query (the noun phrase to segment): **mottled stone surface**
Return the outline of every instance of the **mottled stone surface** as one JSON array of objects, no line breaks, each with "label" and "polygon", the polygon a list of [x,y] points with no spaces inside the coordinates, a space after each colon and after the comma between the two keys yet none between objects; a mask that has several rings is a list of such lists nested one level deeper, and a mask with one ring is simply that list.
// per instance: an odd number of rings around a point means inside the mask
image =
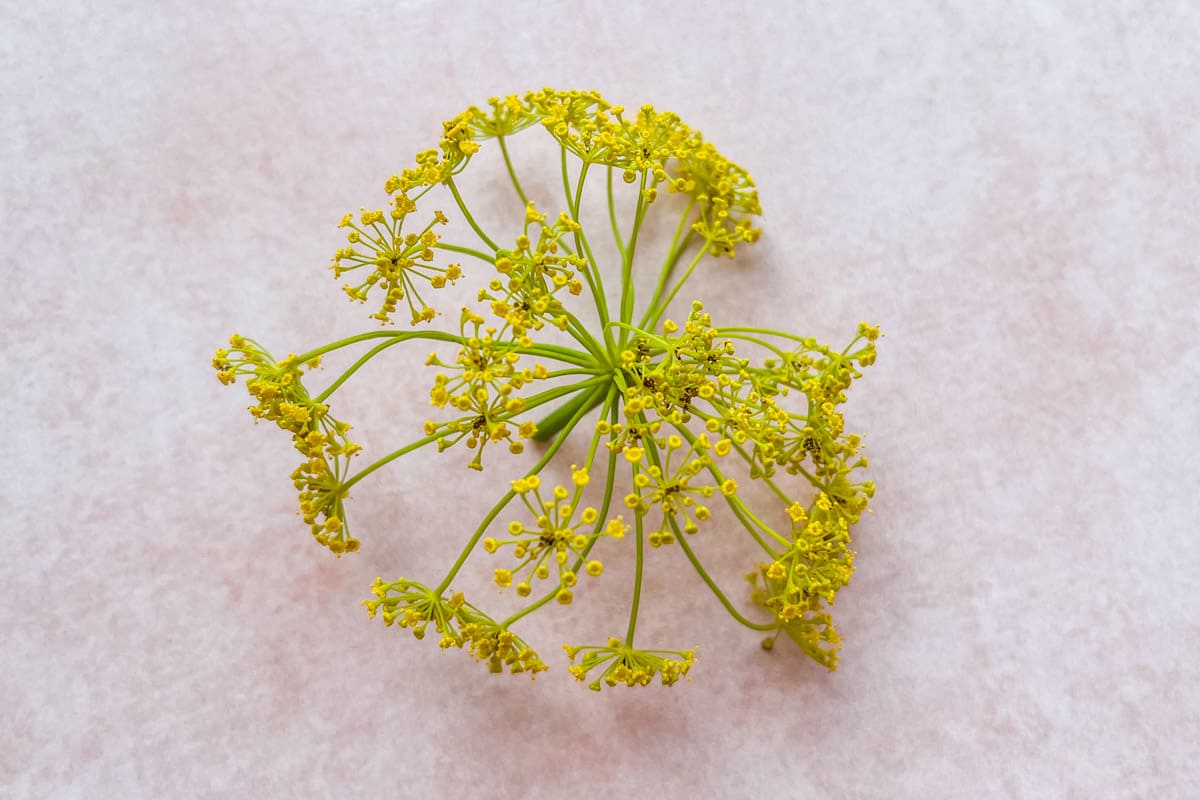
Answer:
[{"label": "mottled stone surface", "polygon": [[[9,411],[0,466],[6,554],[0,561],[0,795],[16,798],[283,797],[553,798],[569,796],[919,798],[1199,797],[1198,570],[1200,231],[1200,11],[1188,3],[735,3],[591,4],[570,11],[408,1],[323,12],[293,4],[158,3],[10,5],[0,21],[0,209],[6,254],[2,357]],[[543,85],[595,87],[618,102],[675,109],[759,179],[765,238],[735,264],[707,264],[694,285],[719,322],[755,321],[841,342],[866,318],[888,334],[849,408],[850,427],[868,432],[876,511],[857,528],[858,574],[835,608],[846,646],[836,675],[784,649],[768,655],[717,606],[677,552],[653,552],[642,631],[648,644],[701,648],[691,684],[590,694],[567,676],[558,643],[602,638],[620,628],[630,560],[622,553],[573,609],[549,609],[526,629],[555,668],[535,681],[488,676],[470,659],[369,623],[358,604],[375,575],[437,579],[513,467],[468,474],[461,453],[403,461],[355,494],[351,514],[364,550],[338,561],[307,540],[287,478],[296,456],[280,431],[250,424],[243,391],[221,388],[207,366],[212,349],[236,329],[285,352],[371,327],[324,272],[342,211],[380,202],[382,180],[435,140],[443,118],[486,97]],[[422,346],[371,366],[339,407],[373,453],[412,439],[428,411]],[[752,552],[716,531],[696,544],[737,598]],[[513,210],[501,174],[473,186],[483,218]],[[557,211],[553,171],[536,188]],[[499,604],[477,570],[476,596]]]}]

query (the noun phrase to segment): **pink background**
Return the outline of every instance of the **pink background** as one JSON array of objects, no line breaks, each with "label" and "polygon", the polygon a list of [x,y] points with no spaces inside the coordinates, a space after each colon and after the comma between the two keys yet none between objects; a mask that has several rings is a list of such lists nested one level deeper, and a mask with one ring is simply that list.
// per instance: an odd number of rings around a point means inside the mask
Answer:
[{"label": "pink background", "polygon": [[[0,561],[0,795],[7,797],[608,797],[638,791],[654,797],[1200,797],[1196,518],[1200,436],[1198,216],[1200,212],[1200,11],[1185,2],[774,3],[582,4],[570,11],[410,1],[323,11],[286,4],[9,4],[0,16],[0,173],[8,293],[0,309],[8,419],[0,464],[6,553]],[[723,323],[759,322],[842,343],[863,318],[888,334],[849,408],[850,428],[865,431],[879,495],[856,533],[859,572],[834,609],[845,643],[841,670],[829,675],[787,647],[769,655],[722,611],[676,552],[653,552],[642,627],[648,644],[701,648],[691,684],[590,694],[566,674],[558,643],[603,638],[620,620],[630,572],[627,553],[570,609],[549,608],[524,630],[554,667],[537,680],[489,676],[474,661],[368,621],[358,605],[375,575],[438,579],[512,467],[468,475],[461,452],[402,461],[356,493],[350,511],[364,550],[338,561],[307,540],[287,478],[296,458],[282,432],[250,424],[244,391],[221,388],[208,366],[211,350],[237,329],[285,352],[372,327],[325,272],[341,212],[381,201],[383,179],[437,139],[442,119],[489,96],[543,86],[598,88],[615,102],[674,109],[758,178],[765,238],[738,263],[707,265],[693,288]],[[424,346],[374,364],[339,408],[377,455],[413,437],[428,412]],[[738,602],[749,551],[714,532],[697,543]],[[512,205],[498,180],[477,188],[482,216]],[[504,604],[478,582],[480,602]]]}]

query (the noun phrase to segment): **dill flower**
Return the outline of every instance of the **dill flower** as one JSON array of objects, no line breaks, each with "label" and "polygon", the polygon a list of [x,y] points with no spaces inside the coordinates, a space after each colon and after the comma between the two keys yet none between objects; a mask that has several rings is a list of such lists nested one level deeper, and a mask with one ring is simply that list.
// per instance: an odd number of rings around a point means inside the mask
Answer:
[{"label": "dill flower", "polygon": [[[576,470],[573,475],[577,488],[574,495],[564,486],[556,486],[547,498],[542,496],[540,478],[535,475],[513,481],[511,486],[535,520],[534,528],[514,519],[507,527],[508,538],[498,540],[489,536],[483,540],[483,548],[490,554],[509,547],[518,563],[513,567],[500,567],[495,570],[495,583],[502,589],[511,586],[514,579],[519,580],[515,591],[524,598],[533,591],[529,579],[547,580],[553,568],[557,579],[556,599],[562,604],[569,604],[573,598],[572,588],[578,581],[577,568],[572,568],[569,562],[583,562],[598,538],[603,535],[622,539],[627,529],[620,517],[604,522],[595,508],[587,506],[576,516],[581,491],[588,481],[587,470]],[[602,562],[594,559],[586,562],[586,574],[597,577],[604,571]]]},{"label": "dill flower", "polygon": [[[783,637],[821,665],[835,669],[841,641],[828,610],[855,570],[851,533],[873,496],[862,435],[848,430],[843,409],[852,386],[876,359],[879,327],[862,322],[842,349],[785,331],[717,323],[699,298],[683,318],[666,316],[695,270],[715,259],[730,259],[760,239],[758,190],[748,173],[672,112],[645,105],[630,111],[592,91],[545,89],[490,99],[446,119],[433,143],[383,183],[387,201],[341,217],[342,238],[330,266],[349,300],[375,306],[369,317],[384,326],[276,360],[257,341],[236,335],[212,359],[221,383],[243,381],[252,399],[251,415],[285,430],[303,459],[292,475],[301,514],[315,541],[339,556],[361,548],[349,531],[345,508],[351,488],[417,450],[470,452],[469,469],[501,471],[497,499],[439,582],[376,579],[364,604],[370,616],[424,639],[431,630],[443,651],[466,651],[494,672],[538,674],[550,668],[514,628],[547,604],[571,605],[580,579],[606,576],[604,552],[632,547],[634,561],[626,632],[602,645],[565,646],[571,674],[590,688],[676,684],[695,664],[695,649],[661,650],[639,640],[637,622],[655,607],[641,602],[649,546],[678,553],[736,622],[758,633],[766,650]],[[433,413],[411,440],[355,470],[362,448],[349,438],[350,426],[332,415],[330,399],[368,363],[405,342],[421,344]],[[473,215],[456,179],[478,158],[501,158],[514,193],[510,230],[488,232]],[[688,542],[703,528],[706,536],[745,536],[751,611],[745,615],[706,569]],[[511,588],[524,604],[504,619],[495,618],[450,587],[480,551],[492,561],[493,581],[502,591]],[[514,136],[548,136],[559,154],[548,166],[562,196],[530,197],[506,144]],[[679,215],[652,292],[640,294],[633,273],[644,268],[639,240],[650,214]],[[366,350],[319,391],[312,389],[322,357],[340,350]],[[584,187],[602,181],[608,220],[584,224]],[[492,456],[498,445],[517,456],[537,442],[533,467]],[[573,436],[587,455],[560,469],[558,454]],[[470,287],[454,312],[439,300],[465,282]],[[611,235],[617,258],[597,259],[592,245]],[[764,495],[743,490],[755,481],[769,490],[768,501],[746,499]],[[404,331],[389,327],[398,313],[412,325]],[[733,521],[713,525],[717,512]]]},{"label": "dill flower", "polygon": [[487,444],[507,441],[509,451],[516,454],[524,450],[522,439],[531,438],[536,431],[536,423],[509,424],[526,409],[526,401],[515,393],[533,381],[546,378],[548,373],[543,365],[519,369],[521,343],[530,341],[523,337],[518,341],[498,339],[495,327],[482,328],[485,320],[464,306],[459,327],[462,344],[453,364],[442,362],[435,352],[426,361],[427,365],[441,367],[451,372],[439,372],[430,391],[431,404],[439,408],[451,407],[463,415],[444,422],[427,421],[424,428],[427,435],[437,437],[438,450],[444,450],[464,440],[467,447],[476,452],[468,467],[482,471],[482,454]]},{"label": "dill flower", "polygon": [[[699,529],[699,523],[708,520],[712,513],[706,502],[718,493],[733,494],[737,485],[728,480],[719,486],[706,483],[696,486],[697,477],[706,474],[706,469],[713,464],[710,452],[712,448],[705,433],[698,437],[683,451],[684,441],[680,436],[673,434],[664,439],[663,465],[653,464],[643,468],[638,464],[634,469],[634,490],[626,499],[626,504],[640,516],[645,516],[657,507],[661,520],[648,535],[648,542],[653,548],[674,542],[673,529],[681,527],[686,534],[695,534]],[[631,450],[637,454],[636,462],[642,461],[642,448],[625,448],[627,458]]]},{"label": "dill flower", "polygon": [[411,323],[430,322],[436,314],[421,296],[417,283],[422,281],[437,290],[463,276],[459,263],[435,264],[435,246],[440,239],[433,226],[448,224],[448,219],[440,210],[434,212],[434,218],[419,232],[404,232],[403,226],[409,212],[416,208],[406,196],[400,194],[387,214],[381,209],[362,211],[358,221],[349,213],[343,217],[339,227],[348,228],[347,238],[348,246],[337,250],[331,262],[335,278],[368,267],[372,269],[358,285],[346,284],[342,289],[354,301],[365,302],[371,289],[379,285],[384,292],[384,299],[379,310],[370,316],[384,323],[390,322],[400,300],[405,301],[411,315]]},{"label": "dill flower", "polygon": [[277,363],[256,341],[234,334],[230,340],[230,349],[217,349],[212,363],[221,381],[231,385],[239,375],[245,377],[248,392],[257,402],[248,409],[256,419],[272,421],[292,435],[293,446],[306,458],[292,473],[293,484],[299,493],[300,513],[316,541],[338,555],[358,549],[360,542],[349,534],[344,505],[347,494],[342,482],[349,471],[350,459],[362,449],[346,436],[351,426],[330,416],[328,405],[310,397],[301,380],[302,368],[313,369],[319,365],[319,356],[302,361],[292,354]]},{"label": "dill flower", "polygon": [[448,598],[420,583],[402,578],[388,584],[377,577],[371,588],[373,597],[363,601],[370,617],[380,616],[386,626],[397,625],[412,632],[415,638],[424,639],[430,624],[439,636],[438,643],[443,650],[466,647],[478,660],[486,662],[491,673],[507,671],[515,674],[527,672],[532,676],[548,668],[536,653],[520,638],[468,602],[460,591]]},{"label": "dill flower", "polygon": [[[568,670],[580,682],[586,681],[589,675],[599,669],[599,674],[587,687],[600,692],[602,682],[612,688],[620,683],[629,686],[647,686],[657,675],[664,686],[670,686],[686,675],[696,660],[695,651],[641,650],[625,646],[618,638],[610,638],[605,646],[563,646],[572,663]],[[581,663],[574,663],[578,656]]]}]

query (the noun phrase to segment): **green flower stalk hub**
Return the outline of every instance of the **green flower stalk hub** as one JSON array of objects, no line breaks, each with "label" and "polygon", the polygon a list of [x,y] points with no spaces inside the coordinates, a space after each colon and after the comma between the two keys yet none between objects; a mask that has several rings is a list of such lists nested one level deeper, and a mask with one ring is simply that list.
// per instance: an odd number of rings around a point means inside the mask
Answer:
[{"label": "green flower stalk hub", "polygon": [[[865,323],[840,351],[790,333],[745,326],[718,326],[698,299],[679,323],[664,314],[705,257],[730,257],[759,238],[757,194],[750,176],[672,114],[644,106],[632,115],[593,92],[545,90],[473,107],[446,122],[439,147],[418,153],[415,165],[386,181],[388,205],[342,218],[346,244],[333,256],[332,269],[353,301],[371,304],[381,324],[403,314],[414,328],[373,330],[278,360],[253,339],[235,335],[213,358],[219,379],[228,384],[242,377],[254,402],[249,411],[289,432],[303,459],[292,476],[312,538],[338,556],[360,548],[348,521],[346,503],[355,485],[387,464],[424,447],[467,451],[472,470],[495,464],[510,471],[502,496],[468,538],[457,560],[438,583],[377,579],[365,604],[369,614],[423,638],[432,631],[441,647],[467,649],[494,671],[538,673],[548,665],[514,630],[526,616],[549,603],[572,604],[587,582],[602,576],[604,549],[630,545],[636,553],[628,621],[603,645],[565,645],[572,675],[592,687],[675,683],[695,662],[695,649],[647,649],[634,641],[648,547],[678,549],[734,620],[765,635],[768,650],[782,633],[815,660],[833,670],[840,644],[827,609],[854,571],[849,533],[875,489],[856,475],[866,464],[860,435],[845,432],[840,407],[853,380],[875,359],[878,329]],[[402,342],[434,344],[430,399],[436,411],[417,439],[358,470],[360,446],[349,439],[350,426],[336,417],[330,399],[365,363]],[[472,216],[456,180],[486,148],[502,159],[521,204],[520,234],[513,242],[494,239]],[[756,618],[745,617],[701,564],[688,539],[734,533],[711,516],[723,504],[759,555],[748,577]],[[525,131],[548,134],[557,145],[563,195],[557,216],[540,212],[523,189],[506,142]],[[682,195],[683,210],[652,295],[638,303],[633,278],[640,234],[664,192]],[[530,601],[506,619],[496,620],[452,587],[463,566],[471,557],[493,558],[495,584]],[[610,230],[588,231],[580,221],[587,179],[604,181]],[[358,347],[363,355],[318,393],[307,385],[323,354]],[[577,429],[588,442],[585,457],[554,486],[541,475]],[[434,310],[436,291],[460,280],[479,285],[474,304],[454,313]],[[513,475],[500,448],[521,454],[529,440],[548,443],[532,469]],[[761,481],[776,508],[750,508],[737,481]],[[427,207],[431,190],[446,189],[459,229],[449,240],[450,216]],[[596,236],[613,237],[616,259],[596,259]],[[622,199],[633,208],[632,219],[618,219]],[[427,327],[437,320],[453,321],[446,332]]]}]

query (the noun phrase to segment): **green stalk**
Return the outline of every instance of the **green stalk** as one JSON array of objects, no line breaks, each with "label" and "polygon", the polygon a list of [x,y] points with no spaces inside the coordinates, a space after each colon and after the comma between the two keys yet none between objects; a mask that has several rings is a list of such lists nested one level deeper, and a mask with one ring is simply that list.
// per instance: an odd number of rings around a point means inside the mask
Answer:
[{"label": "green stalk", "polygon": [[640,596],[642,585],[644,558],[644,528],[642,515],[635,515],[636,543],[636,556],[633,594],[631,604],[630,617],[624,644],[626,648],[632,648],[640,601]]},{"label": "green stalk", "polygon": [[[350,336],[308,351],[296,357],[296,362],[301,364],[328,353],[360,342],[375,339],[386,338],[402,341],[417,339],[446,342],[462,345],[466,343],[462,336],[436,331],[402,331],[380,330]],[[557,345],[549,344],[536,344],[528,348],[512,348],[515,352],[547,358],[588,368],[600,366],[594,358],[589,358],[586,353]]]},{"label": "green stalk", "polygon": [[[760,625],[747,619],[738,612],[702,566],[685,540],[686,535],[680,529],[676,520],[668,516],[668,520],[676,540],[698,574],[722,603],[730,614],[740,623],[756,630],[773,630],[775,626],[765,625]],[[646,453],[652,463],[662,469],[657,449],[653,447],[647,447]],[[694,442],[695,438],[684,426],[675,425],[688,439],[690,444]],[[767,548],[747,525],[751,533],[773,558],[775,554]]]},{"label": "green stalk", "polygon": [[382,351],[405,340],[397,338],[378,345],[361,357],[321,393],[317,397],[313,398],[314,402],[322,403],[331,395],[360,368]]},{"label": "green stalk", "polygon": [[684,227],[696,202],[693,198],[686,207],[678,225],[669,250],[660,273],[659,279],[640,323],[639,327],[645,329],[650,315],[654,310],[660,298],[668,280],[681,255],[686,249],[692,235],[690,228],[686,236],[683,235]]},{"label": "green stalk", "polygon": [[439,241],[434,244],[434,249],[449,251],[471,256],[494,266],[495,258],[481,251],[459,245]]},{"label": "green stalk", "polygon": [[580,229],[574,232],[577,253],[583,253],[589,266],[584,274],[603,328],[606,347],[610,353],[615,353],[615,347],[610,334],[606,326],[610,318],[606,295],[600,270],[588,243],[579,218],[583,187],[590,162],[584,161],[581,168],[573,200],[567,161],[567,149],[561,146],[561,173],[565,199],[572,218],[581,225]]},{"label": "green stalk", "polygon": [[375,471],[398,458],[435,441],[440,438],[441,434],[434,434],[411,443],[383,457],[370,465],[342,484],[340,489],[344,492],[355,484]]},{"label": "green stalk", "polygon": [[613,167],[609,166],[607,169],[607,202],[609,218],[616,246],[623,260],[625,255],[625,246],[620,231],[618,222],[616,217],[615,210],[613,187]]},{"label": "green stalk", "polygon": [[[645,188],[647,174],[643,172],[641,177],[633,227],[626,247],[622,252],[622,292],[620,314],[620,321],[627,323],[632,323],[634,299],[634,286],[632,278],[632,264],[635,256],[639,233],[646,213]],[[624,346],[627,340],[626,334],[623,330],[619,340],[619,345]]]},{"label": "green stalk", "polygon": [[524,206],[528,207],[529,201],[518,180],[509,155],[504,136],[497,136],[497,140],[499,145],[508,174],[515,190],[522,202]]},{"label": "green stalk", "polygon": [[494,252],[500,249],[482,230],[468,210],[452,177],[448,177],[445,182],[452,194],[460,210],[469,224],[481,240],[484,243]]},{"label": "green stalk", "polygon": [[734,619],[746,627],[760,631],[768,631],[777,629],[777,625],[754,623],[739,613],[733,605],[702,566],[692,550],[685,540],[674,519],[670,519],[670,523],[674,531],[677,542],[697,573]]},{"label": "green stalk", "polygon": [[666,298],[657,305],[653,314],[642,328],[653,329],[676,295],[689,278],[697,265],[708,250],[710,244],[706,242],[697,253],[685,272]]}]

